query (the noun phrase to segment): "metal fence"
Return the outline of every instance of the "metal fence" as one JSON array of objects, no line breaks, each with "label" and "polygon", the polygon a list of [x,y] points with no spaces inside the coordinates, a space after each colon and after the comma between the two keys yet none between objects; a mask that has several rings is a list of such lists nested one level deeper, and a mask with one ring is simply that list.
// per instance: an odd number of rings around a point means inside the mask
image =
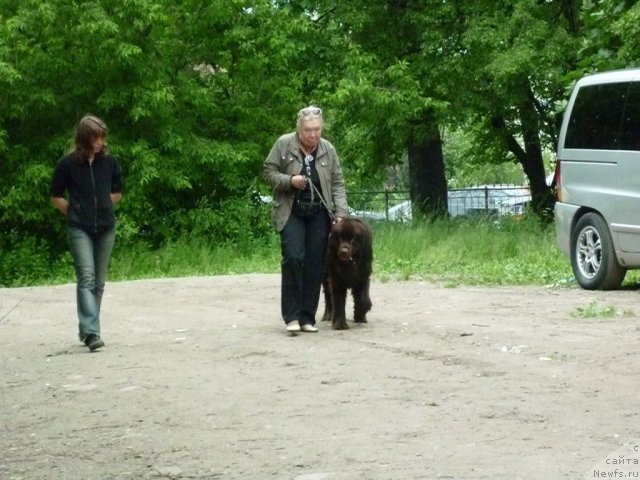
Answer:
[{"label": "metal fence", "polygon": [[[520,217],[525,214],[531,199],[529,188],[525,186],[510,185],[484,185],[448,190],[448,212],[451,217],[464,217],[468,218],[483,217],[493,218],[507,215]],[[375,220],[404,221],[411,219],[412,208],[409,191],[386,190],[382,191],[354,191],[348,192],[348,196],[352,215]]]}]

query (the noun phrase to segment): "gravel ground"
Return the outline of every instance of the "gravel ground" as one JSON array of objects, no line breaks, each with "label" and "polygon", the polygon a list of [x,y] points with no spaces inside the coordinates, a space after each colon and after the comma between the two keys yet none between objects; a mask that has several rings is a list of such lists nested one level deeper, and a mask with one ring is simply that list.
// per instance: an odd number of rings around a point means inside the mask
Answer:
[{"label": "gravel ground", "polygon": [[[427,282],[373,282],[371,292],[374,305],[366,325],[339,332],[320,322],[318,334],[287,335],[279,316],[279,275],[242,275],[108,283],[103,305],[103,336],[107,346],[94,354],[76,340],[75,285],[0,290],[0,476],[1,480],[120,479],[262,479],[330,480],[375,479],[546,479],[640,478],[638,438],[638,379],[640,374],[639,303],[638,291],[590,292],[575,288],[519,287],[515,288],[445,287]],[[575,316],[582,311],[613,309],[612,318]]]}]

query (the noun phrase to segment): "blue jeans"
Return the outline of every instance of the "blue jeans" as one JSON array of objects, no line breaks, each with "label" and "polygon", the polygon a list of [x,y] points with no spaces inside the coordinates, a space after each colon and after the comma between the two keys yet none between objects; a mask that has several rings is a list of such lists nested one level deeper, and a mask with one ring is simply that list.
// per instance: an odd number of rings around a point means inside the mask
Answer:
[{"label": "blue jeans", "polygon": [[293,320],[298,320],[300,324],[315,324],[315,317],[319,301],[323,272],[325,254],[328,242],[328,238],[331,224],[326,210],[322,209],[318,214],[310,217],[300,217],[292,213],[283,229],[280,233],[282,257],[281,268],[281,311],[284,322],[287,323]]},{"label": "blue jeans", "polygon": [[77,299],[77,310],[79,322],[79,335],[82,340],[91,334],[100,335],[100,308],[107,275],[108,266],[115,240],[115,228],[110,229],[96,234],[91,234],[79,228],[68,226],[67,231],[68,241],[75,267],[77,283],[76,293]]}]

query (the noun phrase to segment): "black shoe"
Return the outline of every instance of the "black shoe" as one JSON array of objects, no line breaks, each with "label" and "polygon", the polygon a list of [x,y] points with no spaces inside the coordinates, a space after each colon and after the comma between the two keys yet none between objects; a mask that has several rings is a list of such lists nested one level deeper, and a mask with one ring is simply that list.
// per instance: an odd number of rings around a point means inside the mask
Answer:
[{"label": "black shoe", "polygon": [[102,347],[104,347],[104,342],[99,336],[94,334],[89,334],[85,340],[85,344],[89,349],[92,352]]}]

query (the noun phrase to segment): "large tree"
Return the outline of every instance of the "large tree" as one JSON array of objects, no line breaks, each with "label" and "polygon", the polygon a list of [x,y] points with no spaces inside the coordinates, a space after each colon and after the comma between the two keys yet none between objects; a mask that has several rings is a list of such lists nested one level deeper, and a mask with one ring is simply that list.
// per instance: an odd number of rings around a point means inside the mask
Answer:
[{"label": "large tree", "polygon": [[558,123],[556,103],[566,95],[567,73],[576,66],[580,31],[578,0],[480,0],[473,2],[458,0],[390,0],[356,1],[339,4],[329,0],[323,4],[349,40],[349,54],[345,55],[342,67],[344,74],[333,98],[343,110],[342,121],[349,140],[350,153],[360,158],[361,169],[384,173],[384,167],[398,163],[407,153],[412,200],[426,213],[437,213],[447,199],[441,144],[443,126],[468,129],[474,135],[473,149],[468,152],[469,161],[498,163],[514,161],[521,165],[531,187],[534,209],[541,214],[547,212],[553,197],[545,181],[543,151],[555,148]]},{"label": "large tree", "polygon": [[521,165],[530,185],[534,210],[542,214],[549,211],[552,199],[550,190],[545,181],[543,150],[555,148],[559,122],[556,104],[566,96],[566,73],[576,66],[579,25],[576,14],[577,6],[575,1],[501,0],[486,0],[475,2],[461,2],[462,13],[466,19],[462,44],[462,54],[458,56],[459,69],[466,76],[459,81],[464,94],[457,99],[451,96],[451,100],[457,110],[464,112],[476,131],[476,154],[486,161],[502,161],[513,159]]},{"label": "large tree", "polygon": [[[0,1],[0,224],[5,231],[53,239],[62,238],[62,226],[48,202],[47,185],[56,160],[69,148],[73,124],[88,111],[104,118],[109,126],[112,151],[119,156],[126,175],[125,196],[118,209],[122,239],[139,236],[158,242],[183,234],[210,235],[215,238],[237,235],[247,221],[256,227],[264,213],[249,209],[234,217],[224,209],[248,203],[244,197],[260,183],[261,163],[276,135],[294,127],[295,111],[309,100],[306,82],[313,70],[307,66],[315,36],[313,21],[288,9],[276,9],[270,0],[254,1],[89,0],[26,0],[22,2]],[[261,233],[257,227],[247,232]]]},{"label": "large tree", "polygon": [[433,64],[427,59],[434,48],[429,33],[439,21],[438,12],[427,2],[417,2],[410,0],[368,1],[357,0],[349,3],[334,4],[329,0],[327,7],[328,14],[339,27],[347,43],[346,52],[342,57],[339,67],[343,73],[331,97],[331,103],[339,113],[337,123],[345,135],[345,153],[354,159],[361,177],[380,184],[389,167],[407,160],[410,194],[416,212],[428,216],[446,215],[447,193],[440,124],[445,116],[446,104],[438,94],[431,68]]}]

